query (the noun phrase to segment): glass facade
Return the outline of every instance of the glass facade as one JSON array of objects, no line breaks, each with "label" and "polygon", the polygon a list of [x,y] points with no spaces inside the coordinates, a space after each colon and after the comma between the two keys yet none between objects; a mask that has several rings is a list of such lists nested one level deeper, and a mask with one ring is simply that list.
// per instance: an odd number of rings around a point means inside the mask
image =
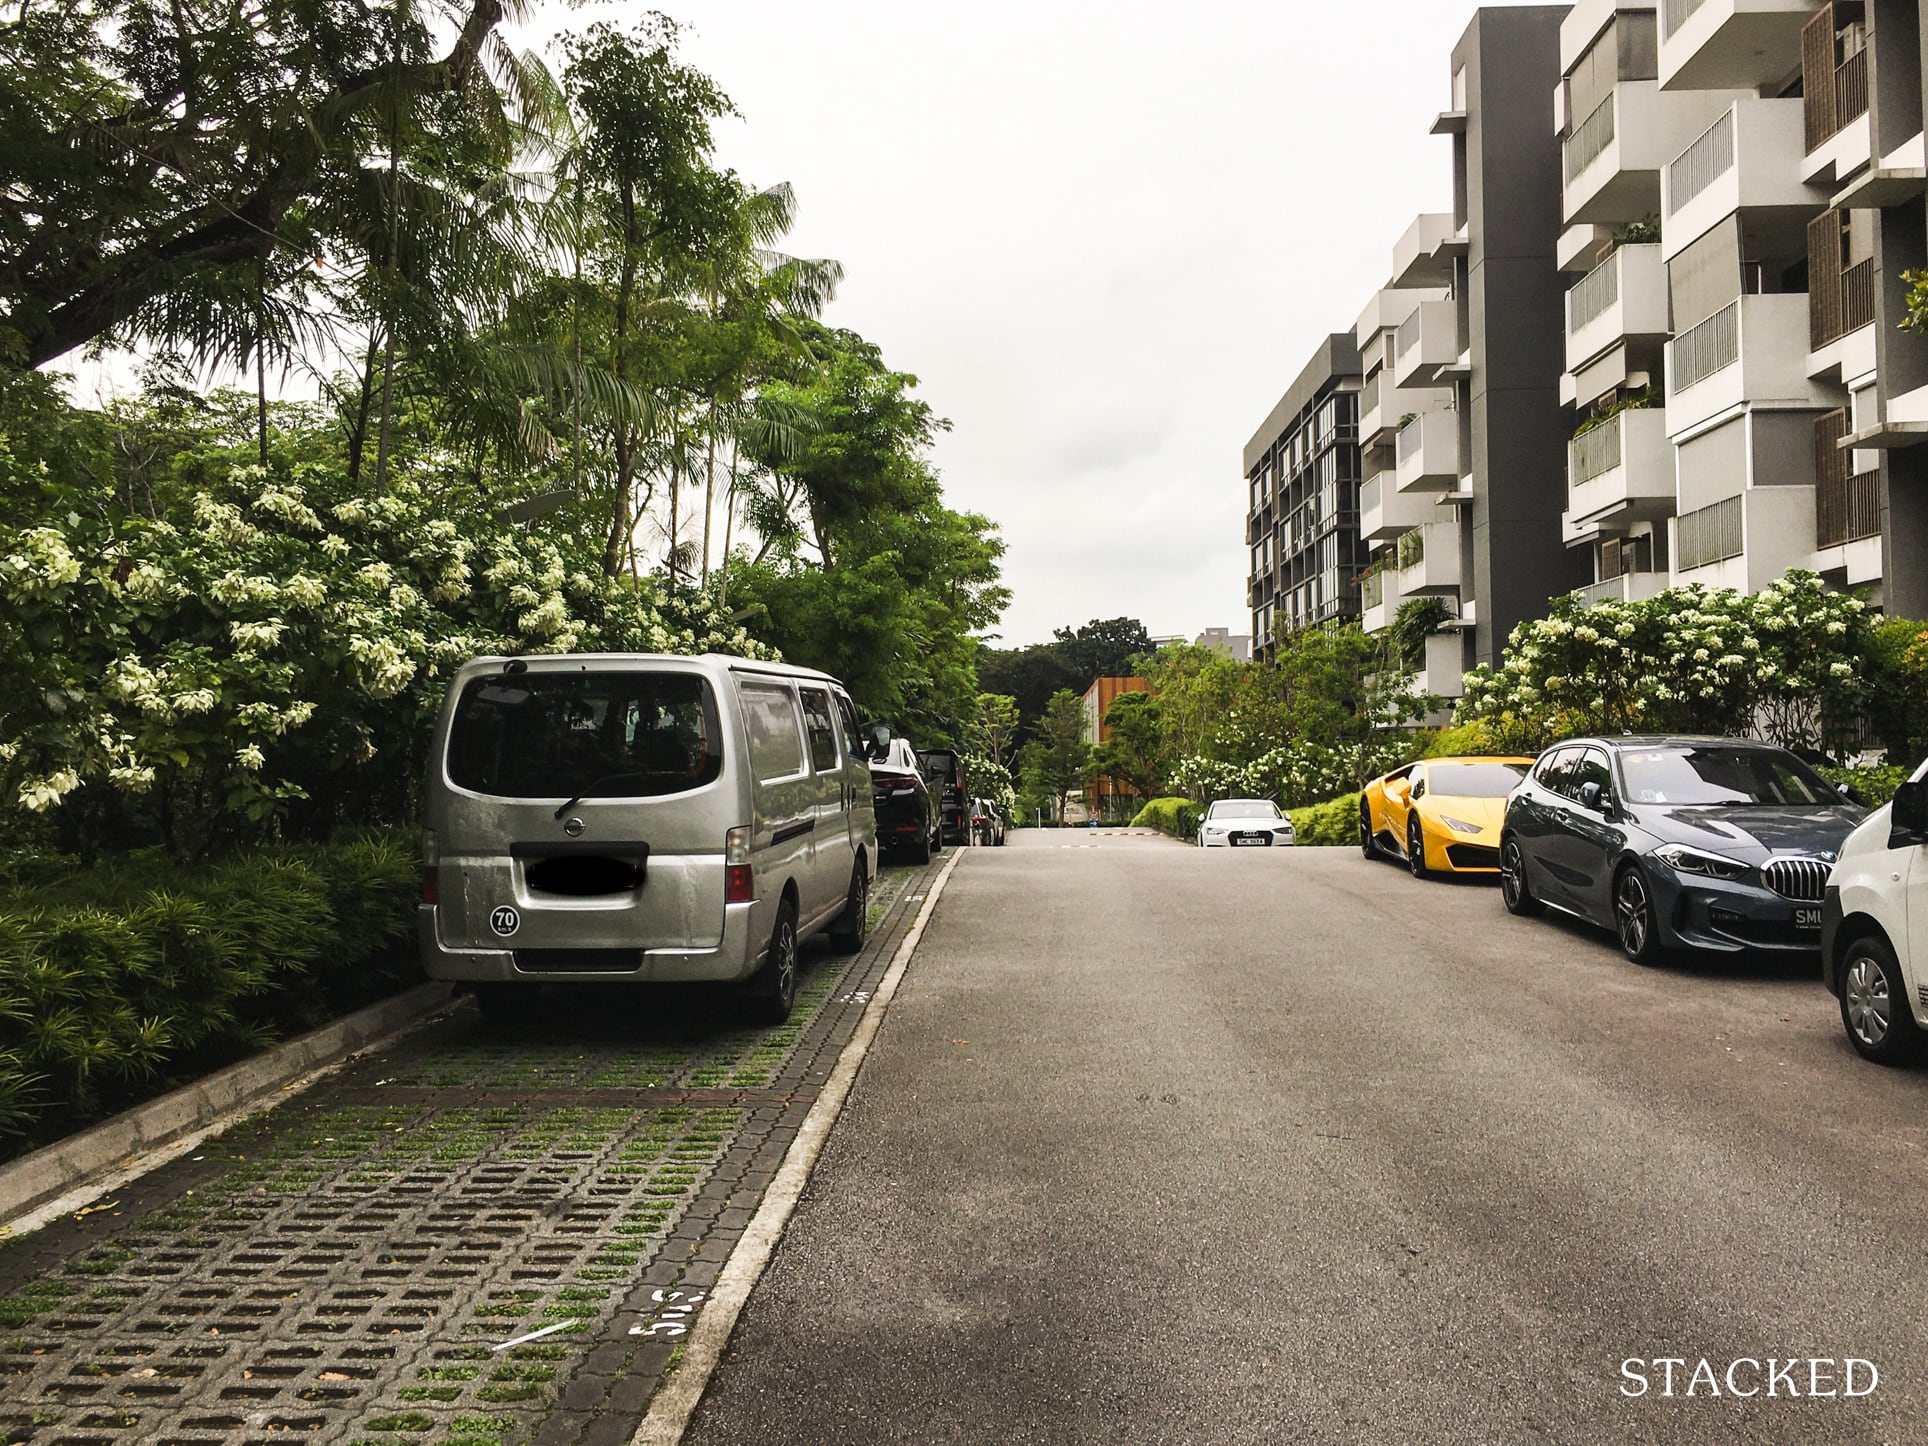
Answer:
[{"label": "glass facade", "polygon": [[[1359,392],[1341,389],[1341,378],[1337,377],[1288,423],[1253,470],[1252,509],[1247,521],[1253,566],[1249,588],[1255,657],[1272,657],[1275,630],[1294,630],[1331,621],[1357,620],[1361,610],[1359,589],[1353,580],[1368,560],[1359,533],[1360,450],[1358,444]],[[1261,489],[1259,479],[1272,479],[1276,485]]]}]

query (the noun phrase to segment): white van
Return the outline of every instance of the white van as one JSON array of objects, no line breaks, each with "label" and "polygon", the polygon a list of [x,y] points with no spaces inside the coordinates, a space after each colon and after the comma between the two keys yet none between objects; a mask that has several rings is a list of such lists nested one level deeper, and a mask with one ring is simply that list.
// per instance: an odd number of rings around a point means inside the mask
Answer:
[{"label": "white van", "polygon": [[425,803],[426,855],[419,927],[424,968],[431,978],[467,982],[490,1017],[510,1015],[532,987],[547,982],[630,984],[676,981],[740,981],[758,1019],[780,1022],[795,1003],[798,941],[825,929],[843,952],[862,948],[877,848],[870,785],[850,700],[837,680],[807,669],[720,656],[592,654],[477,659],[461,667],[452,682],[430,751]]},{"label": "white van", "polygon": [[1850,834],[1826,882],[1822,913],[1823,979],[1839,1001],[1843,1023],[1852,1046],[1867,1059],[1888,1065],[1918,1057],[1928,1032],[1928,762],[1897,790],[1891,803],[1871,815]]}]

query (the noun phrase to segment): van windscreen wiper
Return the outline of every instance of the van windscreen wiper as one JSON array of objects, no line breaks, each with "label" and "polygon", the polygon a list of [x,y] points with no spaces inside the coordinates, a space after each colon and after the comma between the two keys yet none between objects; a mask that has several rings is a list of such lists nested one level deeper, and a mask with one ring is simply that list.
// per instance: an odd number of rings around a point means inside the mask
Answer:
[{"label": "van windscreen wiper", "polygon": [[594,781],[582,792],[570,798],[557,808],[553,816],[557,820],[561,820],[567,812],[592,794],[596,794],[610,785],[631,778],[648,778],[648,774],[638,770],[628,770],[604,776]]}]

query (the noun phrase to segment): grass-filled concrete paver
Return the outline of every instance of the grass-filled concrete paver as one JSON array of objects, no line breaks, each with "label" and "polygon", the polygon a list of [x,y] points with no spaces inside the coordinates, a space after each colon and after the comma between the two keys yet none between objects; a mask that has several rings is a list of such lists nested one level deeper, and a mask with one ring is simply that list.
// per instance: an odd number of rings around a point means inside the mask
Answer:
[{"label": "grass-filled concrete paver", "polygon": [[466,1014],[358,1062],[278,1110],[251,1119],[80,1213],[0,1248],[0,1441],[99,1446],[264,1446],[296,1434],[373,1446],[472,1446],[586,1442],[633,1430],[908,926],[927,871],[886,869],[873,896],[873,942],[856,958],[811,952],[794,1014],[783,1027],[746,1027],[717,991],[557,992],[516,1028],[486,1029]]}]

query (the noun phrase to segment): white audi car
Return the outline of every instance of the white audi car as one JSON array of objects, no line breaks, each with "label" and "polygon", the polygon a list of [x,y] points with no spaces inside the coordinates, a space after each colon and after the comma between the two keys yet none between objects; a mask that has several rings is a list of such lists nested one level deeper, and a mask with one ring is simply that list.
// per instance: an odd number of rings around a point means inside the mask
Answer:
[{"label": "white audi car", "polygon": [[1201,846],[1250,847],[1291,846],[1296,842],[1293,825],[1276,804],[1269,800],[1225,799],[1212,802],[1200,824],[1197,841]]}]

